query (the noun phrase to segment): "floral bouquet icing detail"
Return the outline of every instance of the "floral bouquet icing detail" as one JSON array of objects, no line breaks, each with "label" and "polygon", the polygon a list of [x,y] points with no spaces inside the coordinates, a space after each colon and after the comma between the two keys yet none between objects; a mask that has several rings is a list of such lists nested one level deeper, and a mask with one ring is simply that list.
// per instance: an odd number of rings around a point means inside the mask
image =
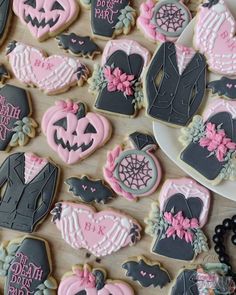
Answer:
[{"label": "floral bouquet icing detail", "polygon": [[236,177],[236,164],[235,160],[236,146],[235,130],[234,124],[236,113],[236,101],[229,101],[221,99],[216,99],[208,105],[202,116],[195,116],[189,126],[180,130],[182,134],[179,139],[184,146],[184,148],[180,156],[182,161],[183,161],[194,169],[203,177],[214,185],[219,184],[222,180],[227,179],[234,180]]},{"label": "floral bouquet icing detail", "polygon": [[147,225],[146,232],[153,237],[153,241],[152,252],[156,254],[180,260],[191,261],[200,253],[208,251],[208,247],[207,240],[201,228],[204,226],[207,220],[208,212],[210,204],[210,195],[209,191],[191,179],[185,178],[180,179],[170,179],[165,182],[160,193],[160,204],[153,203],[150,215],[145,221]]}]

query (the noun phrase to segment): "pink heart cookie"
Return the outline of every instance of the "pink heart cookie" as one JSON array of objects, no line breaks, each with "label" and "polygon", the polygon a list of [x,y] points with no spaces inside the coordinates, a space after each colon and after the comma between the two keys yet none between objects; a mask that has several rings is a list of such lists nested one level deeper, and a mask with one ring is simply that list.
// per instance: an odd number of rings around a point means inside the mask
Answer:
[{"label": "pink heart cookie", "polygon": [[106,271],[100,268],[98,269],[91,269],[90,265],[84,264],[86,265],[76,265],[72,267],[72,272],[68,272],[63,277],[58,290],[58,295],[90,294],[91,295],[106,295],[110,294],[115,295],[134,295],[133,291],[129,285],[119,280],[111,281],[113,280],[106,281]]},{"label": "pink heart cookie", "polygon": [[87,77],[89,72],[86,66],[76,59],[60,55],[54,55],[46,57],[42,51],[35,48],[13,40],[8,47],[7,56],[12,67],[12,69],[17,79],[23,83],[31,86],[35,86],[42,90],[49,95],[65,92],[73,85],[78,84],[78,86],[82,86]]},{"label": "pink heart cookie", "polygon": [[109,121],[105,117],[95,113],[90,112],[86,113],[86,106],[82,103],[75,103],[70,100],[65,101],[57,101],[54,106],[48,109],[45,113],[42,119],[42,132],[46,135],[49,146],[58,153],[59,157],[67,164],[73,164],[87,157],[97,149],[105,144],[110,137],[112,128]]},{"label": "pink heart cookie", "polygon": [[40,41],[42,41],[48,38],[56,35],[62,31],[67,27],[75,20],[77,16],[79,11],[79,7],[76,0],[46,0],[48,1],[42,0],[13,0],[13,8],[14,12],[20,19],[23,24],[27,26],[30,31],[32,35]]},{"label": "pink heart cookie", "polygon": [[136,220],[122,213],[109,209],[98,212],[96,212],[94,208],[90,206],[82,204],[78,204],[67,202],[61,202],[63,203],[58,203],[51,213],[54,215],[53,220],[60,231],[63,239],[75,249],[85,248],[90,252],[97,257],[105,256],[113,253],[126,246],[135,244],[141,237],[140,234],[141,228]]}]

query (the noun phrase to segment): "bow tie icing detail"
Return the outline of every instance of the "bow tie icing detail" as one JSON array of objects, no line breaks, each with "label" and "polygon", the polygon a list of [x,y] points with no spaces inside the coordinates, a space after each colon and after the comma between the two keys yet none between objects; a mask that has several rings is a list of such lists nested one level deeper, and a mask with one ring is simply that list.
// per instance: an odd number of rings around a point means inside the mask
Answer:
[{"label": "bow tie icing detail", "polygon": [[63,109],[68,112],[74,113],[78,113],[77,112],[79,108],[79,105],[78,104],[73,102],[74,101],[67,99],[69,100],[64,101],[60,100],[62,101],[57,101],[55,104]]},{"label": "bow tie icing detail", "polygon": [[181,48],[182,53],[188,54],[192,53],[191,52],[190,48],[183,46],[179,47]]},{"label": "bow tie icing detail", "polygon": [[209,122],[208,124],[207,122],[205,133],[205,137],[201,138],[199,142],[201,147],[206,147],[208,151],[212,152],[209,156],[213,154],[215,154],[217,159],[221,162],[222,162],[229,151],[235,151],[236,149],[236,143],[232,142],[232,140],[226,136],[225,132],[222,128],[221,130],[219,125],[216,129],[215,123],[213,124]]},{"label": "bow tie icing detail", "polygon": [[45,159],[39,157],[33,154],[29,154],[30,160],[33,162],[35,162],[39,164],[43,163],[45,160]]},{"label": "bow tie icing detail", "polygon": [[134,75],[129,75],[125,73],[124,73],[117,67],[113,69],[112,67],[108,66],[106,66],[103,71],[105,77],[108,83],[107,86],[108,91],[111,92],[119,91],[124,93],[125,95],[129,96],[133,95],[134,91],[133,89],[134,79]]},{"label": "bow tie icing detail", "polygon": [[94,288],[96,284],[96,280],[94,275],[91,272],[90,273],[88,269],[84,268],[83,270],[79,269],[75,270],[75,272],[76,276],[80,279],[80,283],[82,287],[83,286],[87,288]]},{"label": "bow tie icing detail", "polygon": [[184,239],[188,243],[192,243],[193,241],[194,234],[191,230],[191,229],[195,229],[199,227],[198,219],[194,218],[190,219],[188,218],[184,218],[182,211],[181,211],[174,215],[170,212],[165,212],[164,215],[164,219],[168,222],[169,226],[166,232],[167,238],[172,237],[178,236],[180,239]]}]

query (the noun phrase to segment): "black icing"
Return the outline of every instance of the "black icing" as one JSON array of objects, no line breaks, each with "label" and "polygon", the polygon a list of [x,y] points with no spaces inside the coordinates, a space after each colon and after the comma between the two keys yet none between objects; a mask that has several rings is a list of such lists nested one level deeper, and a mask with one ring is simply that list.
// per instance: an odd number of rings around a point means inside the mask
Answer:
[{"label": "black icing", "polygon": [[[0,150],[5,150],[8,146],[14,133],[12,130],[16,121],[21,120],[26,117],[31,113],[29,100],[27,92],[24,89],[8,84],[0,88]],[[4,70],[3,73],[4,76]]]},{"label": "black icing", "polygon": [[217,93],[218,95],[228,97],[226,98],[232,99],[236,99],[236,79],[232,79],[225,77],[223,77],[219,80],[213,81],[208,84],[207,87],[212,90],[212,93],[215,94]]},{"label": "black icing", "polygon": [[65,181],[69,186],[69,190],[73,193],[75,197],[79,197],[80,198],[84,201],[88,203],[89,203],[94,201],[100,203],[105,203],[112,198],[113,194],[112,190],[105,185],[103,183],[101,180],[91,180],[86,176],[81,177],[83,178],[77,178],[75,177],[69,178]]},{"label": "black icing", "polygon": [[100,270],[94,270],[93,273],[95,277],[96,283],[96,287],[97,291],[101,290],[105,285],[105,281],[106,277],[105,278],[105,273]]},{"label": "black icing", "polygon": [[[6,280],[5,289],[6,294],[15,293],[13,294],[19,294],[20,290],[25,292],[20,294],[35,294],[38,286],[45,282],[51,273],[50,259],[48,251],[48,246],[45,241],[35,238],[31,238],[27,237],[21,242],[13,259],[10,263]],[[15,282],[17,278],[18,282]],[[13,292],[12,288],[14,288],[14,292]],[[30,272],[30,267],[31,269],[31,275]],[[24,282],[25,284],[26,287],[24,287]],[[35,269],[38,267],[38,270]]]},{"label": "black icing", "polygon": [[80,56],[92,58],[95,53],[100,53],[101,51],[97,44],[88,36],[85,37],[76,35],[75,33],[72,33],[68,35],[62,34],[57,37],[58,42],[59,41],[58,45],[63,49],[71,51],[72,53]]},{"label": "black icing", "polygon": [[88,133],[92,133],[96,134],[97,132],[94,126],[90,123],[89,122],[84,132],[84,134]]},{"label": "black icing", "polygon": [[6,52],[7,55],[11,53],[16,47],[17,45],[17,41],[14,40],[10,42],[9,41]]},{"label": "black icing", "polygon": [[139,132],[135,132],[131,134],[130,133],[129,137],[131,141],[132,141],[134,145],[137,149],[141,150],[148,146],[157,145],[156,141],[154,137],[150,135],[141,133]]},{"label": "black icing", "polygon": [[[196,53],[180,76],[177,63],[176,50],[174,43],[170,42],[165,42],[159,49],[154,56],[148,69],[145,79],[145,92],[148,104],[147,107],[147,111],[148,115],[154,118],[171,124],[185,126],[197,111],[204,97],[206,85],[206,62],[204,57],[201,53]],[[156,80],[158,76],[158,82]]]},{"label": "black icing", "polygon": [[83,291],[80,291],[74,295],[87,295],[87,292],[85,290],[81,290]]},{"label": "black icing", "polygon": [[173,286],[170,294],[173,295],[200,295],[196,283],[196,277],[197,273],[196,270],[188,270],[186,269],[181,272],[177,278],[175,283],[174,286]]},{"label": "black icing", "polygon": [[57,1],[56,0],[53,4],[52,9],[51,7],[51,11],[56,10],[63,10],[64,11],[65,10],[63,6]]},{"label": "black icing", "polygon": [[[185,240],[178,237],[163,238],[162,237],[165,233],[164,231],[159,234],[157,239],[154,243],[152,250],[154,253],[176,259],[181,260],[192,261],[195,255],[192,243],[187,243]],[[174,215],[181,211],[182,211],[184,217],[190,218],[196,218],[199,220],[203,207],[203,203],[201,199],[196,197],[191,197],[186,200],[185,196],[179,193],[177,193],[170,197],[164,207],[164,212],[172,212]]]},{"label": "black icing", "polygon": [[115,28],[114,28],[118,21],[118,18],[120,14],[120,10],[124,8],[128,5],[130,1],[128,0],[111,1],[105,0],[91,0],[91,23],[93,34],[105,37],[112,37],[114,32]]},{"label": "black icing", "polygon": [[159,265],[150,265],[147,263],[142,259],[141,258],[138,262],[136,261],[129,261],[123,264],[122,266],[126,271],[127,269],[126,276],[133,278],[132,279],[132,280],[137,281],[141,284],[142,287],[148,287],[152,285],[155,287],[159,286],[162,288],[170,282],[170,278],[167,272],[163,269],[161,269]]},{"label": "black icing", "polygon": [[5,79],[9,78],[10,76],[9,72],[8,71],[4,65],[2,64],[0,64],[0,82],[3,83]]},{"label": "black icing", "polygon": [[1,38],[4,36],[7,25],[7,24],[9,17],[11,9],[11,1],[9,0],[0,0],[0,44],[1,42]]},{"label": "black icing", "polygon": [[209,8],[209,9],[215,5],[219,3],[219,0],[207,0],[209,1],[205,3],[201,6],[205,7]]},{"label": "black icing", "polygon": [[61,127],[65,130],[67,130],[67,118],[65,117],[61,119],[60,119],[53,124],[53,126],[57,126]]},{"label": "black icing", "polygon": [[49,211],[51,205],[54,198],[58,176],[58,168],[53,164],[49,162],[28,184],[25,184],[24,178],[25,160],[24,153],[16,153],[9,156],[3,163],[0,168],[0,188],[6,185],[5,191],[1,198],[0,209],[0,226],[2,227],[29,233],[33,231],[38,223],[42,220]]},{"label": "black icing", "polygon": [[27,0],[23,3],[26,5],[28,5],[35,9],[36,7],[36,0]]},{"label": "black icing", "polygon": [[[135,105],[133,102],[134,98],[134,95],[130,96],[125,96],[125,94],[119,91],[113,92],[109,92],[105,86],[99,94],[95,104],[96,108],[110,112],[130,116],[134,116],[136,112]],[[105,66],[114,66],[114,68],[118,67],[123,72],[129,75],[134,75],[135,79],[139,78],[143,69],[144,61],[142,56],[138,54],[134,54],[128,55],[122,50],[118,50],[112,54],[108,59]]]},{"label": "black icing", "polygon": [[[182,160],[196,170],[206,178],[209,180],[213,180],[217,178],[226,162],[225,161],[221,162],[217,159],[215,155],[209,156],[210,152],[205,148],[200,146],[198,142],[194,143],[190,143],[183,151],[180,156]],[[221,125],[221,129],[225,130],[226,136],[236,143],[236,120],[233,119],[231,114],[227,112],[220,112],[210,117],[206,123],[209,122],[214,123],[216,126]]]}]

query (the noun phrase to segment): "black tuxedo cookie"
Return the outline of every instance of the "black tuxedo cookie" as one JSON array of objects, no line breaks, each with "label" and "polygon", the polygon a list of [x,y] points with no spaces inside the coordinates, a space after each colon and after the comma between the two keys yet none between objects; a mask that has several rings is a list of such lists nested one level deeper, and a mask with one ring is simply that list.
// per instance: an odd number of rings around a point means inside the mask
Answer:
[{"label": "black tuxedo cookie", "polygon": [[48,243],[44,240],[40,238],[25,236],[25,237],[6,242],[3,243],[0,249],[0,274],[5,277],[4,294],[43,294],[56,295],[57,283],[51,275],[52,271],[50,249]]}]

